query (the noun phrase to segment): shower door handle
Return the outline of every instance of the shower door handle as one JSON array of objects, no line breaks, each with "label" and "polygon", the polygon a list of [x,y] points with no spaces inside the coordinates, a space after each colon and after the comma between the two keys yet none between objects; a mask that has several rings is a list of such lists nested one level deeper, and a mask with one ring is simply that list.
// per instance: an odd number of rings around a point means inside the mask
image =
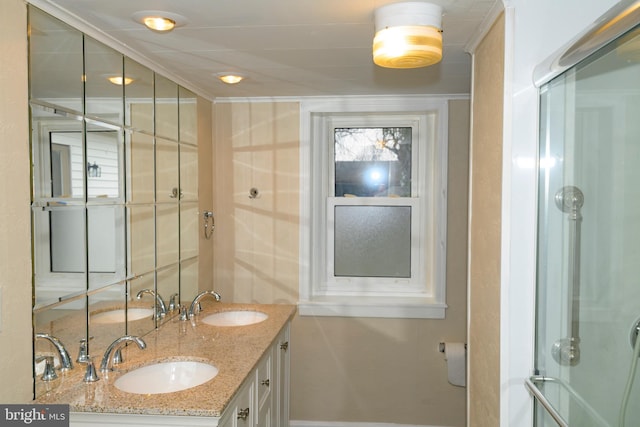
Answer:
[{"label": "shower door handle", "polygon": [[569,288],[567,305],[569,318],[567,324],[570,336],[556,341],[552,348],[552,357],[561,365],[576,366],[580,359],[580,290],[581,286],[580,273],[580,263],[581,231],[580,224],[582,220],[581,209],[584,203],[584,195],[578,187],[572,186],[564,186],[555,195],[555,203],[559,210],[568,214],[568,220],[570,221],[569,236],[568,270],[569,274],[568,281]]}]

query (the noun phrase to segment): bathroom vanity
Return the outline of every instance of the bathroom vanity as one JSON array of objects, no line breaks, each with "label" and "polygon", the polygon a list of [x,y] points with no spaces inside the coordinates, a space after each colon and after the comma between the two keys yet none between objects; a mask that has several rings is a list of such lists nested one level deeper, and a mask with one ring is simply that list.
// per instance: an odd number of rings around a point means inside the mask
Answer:
[{"label": "bathroom vanity", "polygon": [[[70,425],[77,427],[100,425],[107,426],[214,426],[229,427],[256,426],[288,426],[289,374],[289,326],[296,309],[294,305],[273,305],[216,303],[203,310],[198,316],[188,320],[181,320],[176,316],[166,322],[158,329],[142,337],[148,347],[142,351],[135,345],[129,345],[122,351],[124,362],[117,365],[108,373],[98,371],[99,380],[95,382],[84,382],[85,364],[76,363],[74,369],[59,375],[58,379],[44,383],[37,377],[41,393],[35,403],[50,404],[70,404]],[[213,365],[217,370],[215,377],[204,383],[181,391],[145,394],[127,392],[116,387],[116,381],[127,373],[141,367],[176,361],[196,361]],[[213,326],[203,321],[212,313],[247,311],[265,313],[267,317],[254,324],[227,326]],[[94,360],[97,364],[101,355],[96,355]]]}]

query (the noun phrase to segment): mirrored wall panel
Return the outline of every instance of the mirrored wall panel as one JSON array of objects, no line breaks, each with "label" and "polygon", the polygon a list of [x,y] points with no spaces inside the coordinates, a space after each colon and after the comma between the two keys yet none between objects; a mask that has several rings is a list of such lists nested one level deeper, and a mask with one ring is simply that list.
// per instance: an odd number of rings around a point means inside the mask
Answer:
[{"label": "mirrored wall panel", "polygon": [[154,130],[154,72],[131,59],[124,57],[124,86],[125,106],[126,111],[125,118],[125,124],[135,130],[152,134]]},{"label": "mirrored wall panel", "polygon": [[[180,302],[189,303],[196,294],[198,246],[197,98],[194,93],[36,8],[29,5],[30,89],[32,166],[33,178],[32,205],[34,270],[34,331],[60,339],[76,358],[76,348],[99,356],[114,339],[126,334],[144,335],[177,313]],[[44,357],[54,353],[48,337],[36,337],[34,360],[37,373]],[[36,384],[36,390],[46,390],[46,385]]]},{"label": "mirrored wall panel", "polygon": [[156,74],[155,79],[155,131],[156,135],[172,140],[178,141],[178,85],[166,78]]},{"label": "mirrored wall panel", "polygon": [[84,74],[83,53],[83,34],[79,31],[35,8],[29,7],[29,53],[31,98],[79,113],[83,112],[83,99],[84,91],[83,78]]},{"label": "mirrored wall panel", "polygon": [[106,122],[123,125],[123,88],[125,84],[124,73],[123,55],[86,36],[84,40],[85,87],[85,107],[87,116],[96,118]]}]

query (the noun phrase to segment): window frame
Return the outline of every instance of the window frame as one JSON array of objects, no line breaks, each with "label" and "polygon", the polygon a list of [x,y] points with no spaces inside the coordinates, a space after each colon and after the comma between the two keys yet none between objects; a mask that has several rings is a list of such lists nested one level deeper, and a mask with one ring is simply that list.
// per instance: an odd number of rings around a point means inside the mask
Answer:
[{"label": "window frame", "polygon": [[[362,317],[418,318],[444,318],[446,309],[446,282],[447,144],[447,99],[432,97],[349,97],[310,99],[301,101],[300,200],[300,300],[298,305],[300,315]],[[412,206],[412,214],[417,211],[422,218],[415,223],[412,218],[412,286],[393,285],[392,281],[373,278],[378,284],[369,288],[358,285],[339,288],[331,281],[329,247],[332,243],[329,209],[334,207],[337,198],[340,205],[361,205],[372,204],[378,206]],[[355,123],[358,128],[364,123],[378,127],[397,127],[409,124],[418,131],[417,138],[412,137],[412,169],[412,197],[362,197],[354,201],[344,197],[334,198],[333,147],[327,149],[326,143],[333,140],[333,128],[344,127],[344,123]],[[414,259],[425,261],[416,263],[421,267],[414,271]]]}]

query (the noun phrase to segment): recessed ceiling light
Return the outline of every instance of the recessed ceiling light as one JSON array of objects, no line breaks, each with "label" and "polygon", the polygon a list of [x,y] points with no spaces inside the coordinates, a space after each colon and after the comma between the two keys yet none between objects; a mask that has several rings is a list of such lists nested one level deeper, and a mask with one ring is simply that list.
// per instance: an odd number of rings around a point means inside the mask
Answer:
[{"label": "recessed ceiling light", "polygon": [[169,32],[175,28],[186,24],[186,18],[180,15],[164,11],[150,10],[145,10],[134,13],[132,19],[153,31],[160,32]]},{"label": "recessed ceiling light", "polygon": [[231,72],[224,72],[222,73],[217,73],[216,75],[219,79],[225,83],[230,84],[236,84],[243,80],[245,76],[239,73]]},{"label": "recessed ceiling light", "polygon": [[110,76],[106,78],[113,84],[118,85],[128,85],[132,83],[133,82],[133,78],[128,77],[116,76]]},{"label": "recessed ceiling light", "polygon": [[144,25],[149,29],[161,32],[170,31],[174,29],[176,24],[173,20],[165,17],[159,16],[148,16],[143,19]]}]

